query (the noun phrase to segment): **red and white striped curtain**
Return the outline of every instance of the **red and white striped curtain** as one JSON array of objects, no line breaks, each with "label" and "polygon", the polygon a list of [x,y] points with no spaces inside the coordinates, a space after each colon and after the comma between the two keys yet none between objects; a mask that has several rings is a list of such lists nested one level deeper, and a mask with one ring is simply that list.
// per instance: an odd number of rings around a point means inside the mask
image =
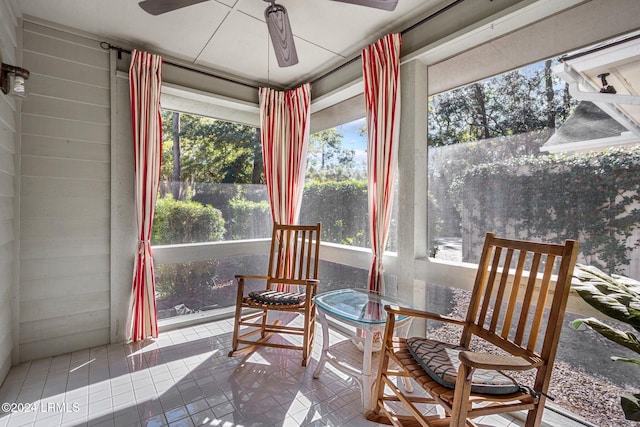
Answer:
[{"label": "red and white striped curtain", "polygon": [[373,260],[369,276],[369,290],[384,294],[383,267],[383,256],[388,238],[394,195],[394,184],[397,168],[400,114],[400,87],[399,62],[401,42],[401,34],[389,34],[362,50],[364,87],[368,140],[367,158],[368,164],[368,205],[370,233],[373,255]]},{"label": "red and white striped curtain", "polygon": [[131,304],[129,315],[128,339],[135,341],[158,336],[154,270],[150,243],[154,213],[159,184],[162,147],[162,124],[160,107],[161,85],[161,70],[162,60],[160,56],[134,50],[132,54],[132,60],[129,72],[130,92],[135,164],[135,205],[138,241],[137,252],[135,257]]},{"label": "red and white striped curtain", "polygon": [[297,88],[286,91],[279,91],[268,88],[260,88],[259,92],[261,115],[261,136],[265,178],[273,220],[277,223],[291,225],[298,222],[304,185],[309,138],[310,110],[310,84],[307,83]]},{"label": "red and white striped curtain", "polygon": [[[265,178],[273,222],[289,225],[297,224],[299,216],[304,186],[309,138],[310,110],[310,84],[305,84],[297,88],[286,91],[279,91],[268,88],[260,88],[259,93],[261,113],[261,139]],[[276,284],[276,290],[283,291],[297,290],[288,285]],[[289,270],[291,266],[288,261],[289,254],[282,254],[281,263],[285,263],[285,269]]]}]

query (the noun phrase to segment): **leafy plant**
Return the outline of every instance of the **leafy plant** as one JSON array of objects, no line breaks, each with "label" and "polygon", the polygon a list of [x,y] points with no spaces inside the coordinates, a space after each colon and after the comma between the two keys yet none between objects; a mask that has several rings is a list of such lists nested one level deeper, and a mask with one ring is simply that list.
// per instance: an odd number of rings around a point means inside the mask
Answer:
[{"label": "leafy plant", "polygon": [[[639,244],[634,234],[640,225],[640,189],[637,178],[640,168],[640,146],[609,149],[599,152],[534,157],[528,156],[499,159],[468,167],[452,181],[450,196],[457,204],[465,233],[471,236],[471,250],[479,250],[482,242],[482,230],[491,230],[504,235],[510,234],[526,239],[560,240],[562,236],[570,236],[581,241],[581,255],[586,262],[610,273],[620,273],[622,268],[631,262],[630,253]],[[473,259],[474,252],[465,255],[465,261]],[[568,188],[572,191],[557,191]]]},{"label": "leafy plant", "polygon": [[[157,245],[177,244],[198,242],[221,241],[225,232],[225,223],[220,211],[211,206],[192,201],[183,201],[175,200],[170,194],[157,200],[152,238],[152,244]],[[190,309],[198,311],[208,304],[216,283],[216,270],[218,263],[217,259],[182,263],[158,265],[156,269],[156,290],[160,305],[171,305],[184,304]]]},{"label": "leafy plant", "polygon": [[[640,282],[618,275],[607,275],[595,267],[578,264],[575,269],[574,276],[578,281],[573,283],[573,289],[589,304],[601,312],[614,319],[630,325],[634,330],[640,332]],[[571,324],[576,329],[584,325],[594,330],[606,338],[635,352],[640,355],[640,342],[634,332],[626,332],[613,327],[595,318],[577,319]],[[627,420],[640,421],[640,394],[626,394],[621,397],[621,404]],[[640,359],[612,356],[613,360],[631,363],[640,365]]]},{"label": "leafy plant", "polygon": [[158,245],[216,241],[222,240],[225,230],[225,222],[220,211],[210,206],[206,206],[194,201],[185,202],[174,200],[170,194],[169,196],[157,199],[152,238],[152,245]]},{"label": "leafy plant", "polygon": [[258,202],[245,199],[241,194],[229,200],[229,208],[231,212],[231,218],[227,223],[228,231],[232,240],[260,238],[265,229],[270,229],[272,220],[268,201],[263,200]]}]

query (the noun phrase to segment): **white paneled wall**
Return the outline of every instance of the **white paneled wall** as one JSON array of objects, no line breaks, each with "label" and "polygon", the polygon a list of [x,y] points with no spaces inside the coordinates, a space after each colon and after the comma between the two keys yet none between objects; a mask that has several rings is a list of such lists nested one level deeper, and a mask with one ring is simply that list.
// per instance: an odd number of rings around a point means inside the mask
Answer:
[{"label": "white paneled wall", "polygon": [[[17,246],[16,235],[16,230],[18,226],[16,218],[17,207],[16,196],[17,179],[16,175],[17,163],[16,155],[19,138],[19,125],[18,118],[20,103],[14,97],[5,95],[0,92],[0,384],[4,380],[12,364],[12,360],[16,347],[16,334],[14,317],[16,313],[14,299],[17,294],[14,271],[16,265],[15,254]],[[17,64],[18,42],[17,34],[18,20],[12,2],[0,2],[0,61],[13,65]]]},{"label": "white paneled wall", "polygon": [[28,82],[28,96],[23,102],[22,108],[20,277],[20,360],[28,360],[109,343],[110,311],[110,147],[111,130],[109,53],[99,47],[99,41],[25,21],[23,33],[24,67],[30,70],[31,76]]}]

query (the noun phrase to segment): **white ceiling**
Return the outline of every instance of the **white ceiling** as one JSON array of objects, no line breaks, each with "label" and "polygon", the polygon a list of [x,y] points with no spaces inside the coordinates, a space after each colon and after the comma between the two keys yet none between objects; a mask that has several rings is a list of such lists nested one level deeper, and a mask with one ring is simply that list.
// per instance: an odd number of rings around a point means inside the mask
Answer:
[{"label": "white ceiling", "polygon": [[253,84],[289,87],[318,77],[358,55],[363,47],[389,32],[400,31],[449,2],[444,0],[400,0],[396,10],[392,12],[328,0],[278,0],[288,11],[299,59],[298,65],[280,69],[269,43],[267,28],[264,18],[264,10],[269,4],[262,0],[211,0],[157,16],[149,15],[138,6],[138,0],[18,0],[17,4],[24,15],[63,25],[96,35],[128,49],[138,48],[173,57],[198,66],[210,68],[222,74]]}]

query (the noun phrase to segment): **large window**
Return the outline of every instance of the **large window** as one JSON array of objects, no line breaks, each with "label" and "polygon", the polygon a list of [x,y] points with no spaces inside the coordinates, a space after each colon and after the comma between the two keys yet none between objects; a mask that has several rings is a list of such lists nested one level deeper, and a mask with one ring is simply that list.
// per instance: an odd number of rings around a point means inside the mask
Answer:
[{"label": "large window", "polygon": [[[153,246],[188,244],[270,238],[272,222],[264,180],[259,128],[197,115],[165,110],[163,114],[163,157],[160,194],[157,202],[152,239]],[[364,118],[315,133],[310,138],[305,186],[300,216],[300,223],[322,222],[322,241],[370,249],[366,171],[366,131]],[[265,274],[266,261],[254,252],[247,256],[224,258],[197,256],[198,260],[156,264],[158,316],[165,318],[228,307],[234,304],[234,274]],[[366,287],[368,270],[323,261],[321,269],[323,291],[345,287]],[[396,215],[394,211],[387,250],[396,250]],[[395,277],[388,276],[389,289],[395,289]]]},{"label": "large window", "polygon": [[[258,131],[255,127],[207,117],[163,110],[163,152],[160,193],[157,201],[153,227],[152,245],[169,245],[227,241],[270,237],[272,223],[263,176],[261,145]],[[161,319],[232,306],[235,302],[234,274],[264,274],[267,260],[259,255],[172,263],[156,265],[156,287],[158,314]]]},{"label": "large window", "polygon": [[[366,120],[363,118],[312,134],[310,140],[305,188],[301,210],[301,222],[305,223],[322,222],[322,241],[346,245],[370,248],[368,209],[367,172],[367,159]],[[397,221],[397,209],[394,209],[387,247],[390,251],[396,251]]]},{"label": "large window", "polygon": [[265,186],[263,182],[263,170],[260,137],[257,128],[250,126],[207,117],[163,110],[163,151],[160,192],[154,222],[152,244],[158,245],[258,238],[270,236],[271,222]]},{"label": "large window", "polygon": [[368,247],[366,160],[366,121],[362,119],[350,123],[314,133],[310,137],[305,186],[301,211],[301,222],[305,223],[322,222],[322,239],[329,242],[364,247]]},{"label": "large window", "polygon": [[[429,107],[429,129],[428,182],[430,254],[435,260],[477,262],[485,231],[495,231],[501,236],[553,242],[571,238],[581,242],[579,262],[596,266],[605,271],[640,279],[640,149],[616,114],[620,109],[609,110],[595,103],[571,98],[567,74],[588,77],[588,69],[568,74],[567,69],[574,66],[567,57],[562,64],[551,59],[431,97]],[[568,323],[581,316],[568,312],[550,390],[561,407],[598,425],[626,425],[618,397],[626,390],[635,390],[640,380],[640,371],[634,365],[610,361],[611,354],[637,359],[637,354],[615,346],[592,330],[574,330]],[[468,296],[466,291],[435,286],[429,290],[430,299],[447,302],[438,308],[447,314],[464,310]],[[602,71],[609,65],[590,58]],[[598,94],[598,78],[592,91]],[[617,324],[623,330],[630,330],[629,326]]]},{"label": "large window", "polygon": [[512,237],[542,237],[537,229],[529,233],[525,228],[529,222],[528,218],[537,216],[532,209],[539,200],[536,176],[529,182],[513,182],[523,176],[530,176],[528,163],[532,165],[549,156],[540,149],[553,133],[553,129],[564,122],[575,104],[564,97],[564,86],[551,70],[552,62],[547,61],[434,96],[430,99],[429,134],[429,238],[432,256],[446,260],[477,262],[485,231],[491,230]]}]

